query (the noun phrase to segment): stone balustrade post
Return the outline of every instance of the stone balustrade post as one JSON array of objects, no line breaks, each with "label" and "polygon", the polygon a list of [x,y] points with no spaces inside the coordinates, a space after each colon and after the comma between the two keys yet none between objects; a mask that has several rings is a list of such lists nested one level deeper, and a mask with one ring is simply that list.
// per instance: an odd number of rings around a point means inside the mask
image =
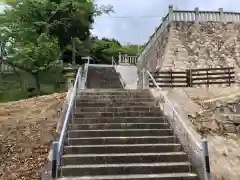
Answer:
[{"label": "stone balustrade post", "polygon": [[224,22],[224,18],[225,20],[224,15],[223,8],[219,8],[220,16],[220,22]]},{"label": "stone balustrade post", "polygon": [[173,21],[173,5],[170,5],[169,7],[169,11],[168,13],[169,15],[168,14],[169,18],[169,22]]},{"label": "stone balustrade post", "polygon": [[122,58],[121,60],[122,55],[121,57],[121,52],[119,52],[119,60],[118,61],[120,65],[122,62]]},{"label": "stone balustrade post", "polygon": [[195,23],[197,23],[198,25],[199,21],[199,8],[197,6],[195,9]]}]

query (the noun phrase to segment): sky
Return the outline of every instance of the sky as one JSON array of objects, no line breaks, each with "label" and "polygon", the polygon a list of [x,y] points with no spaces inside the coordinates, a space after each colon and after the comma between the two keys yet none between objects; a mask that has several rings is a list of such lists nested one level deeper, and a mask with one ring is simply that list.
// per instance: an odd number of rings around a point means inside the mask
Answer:
[{"label": "sky", "polygon": [[161,19],[167,14],[169,5],[173,5],[174,9],[183,10],[193,10],[197,7],[199,7],[199,10],[218,11],[219,8],[223,8],[225,12],[226,11],[240,12],[240,0],[95,0],[97,4],[107,5],[109,4],[113,6],[115,13],[111,14],[111,18],[107,15],[103,15],[103,17],[97,17],[94,24],[92,33],[100,37],[114,38],[117,39],[120,43],[125,44],[131,43],[132,44],[144,44],[154,32],[157,27],[161,24]]},{"label": "sky", "polygon": [[[149,38],[154,32],[157,27],[161,24],[161,19],[167,14],[169,5],[173,5],[174,9],[183,10],[193,10],[197,7],[199,7],[199,10],[216,11],[220,8],[222,8],[226,11],[240,12],[240,0],[95,0],[96,3],[100,5],[107,5],[109,4],[113,6],[115,12],[109,16],[105,15],[96,18],[94,23],[92,32],[100,38],[104,37],[117,39],[120,43],[125,44],[131,43],[132,44],[143,44],[147,42]],[[0,4],[0,12],[5,7]]]}]

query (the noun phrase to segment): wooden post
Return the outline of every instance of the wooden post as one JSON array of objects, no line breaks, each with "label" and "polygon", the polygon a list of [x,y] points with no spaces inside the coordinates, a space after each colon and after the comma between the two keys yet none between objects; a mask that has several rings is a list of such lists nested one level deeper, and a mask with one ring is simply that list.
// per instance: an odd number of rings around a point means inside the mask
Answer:
[{"label": "wooden post", "polygon": [[231,77],[230,68],[228,68],[228,76],[229,86],[231,86]]},{"label": "wooden post", "polygon": [[172,70],[171,68],[169,72],[170,76],[170,80],[171,86],[173,89],[173,79]]},{"label": "wooden post", "polygon": [[209,72],[207,68],[206,72],[207,76],[207,87],[209,87]]},{"label": "wooden post", "polygon": [[187,69],[186,72],[186,81],[187,87],[190,87],[190,82],[189,79],[190,81],[189,74],[189,69]]},{"label": "wooden post", "polygon": [[187,69],[186,71],[186,75],[187,87],[192,87],[193,86],[192,83],[193,83],[192,80],[192,70],[191,69]]}]

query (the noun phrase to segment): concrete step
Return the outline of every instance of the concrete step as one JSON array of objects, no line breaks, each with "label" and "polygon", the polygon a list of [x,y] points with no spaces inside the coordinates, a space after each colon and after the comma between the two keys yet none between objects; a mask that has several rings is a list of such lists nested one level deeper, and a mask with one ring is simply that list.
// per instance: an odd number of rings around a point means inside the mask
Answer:
[{"label": "concrete step", "polygon": [[97,82],[100,84],[105,85],[110,85],[108,84],[113,85],[115,84],[116,85],[120,83],[119,81],[119,77],[115,76],[114,77],[107,79],[103,79]]},{"label": "concrete step", "polygon": [[144,92],[145,93],[150,91],[147,89],[130,89],[132,90],[126,89],[121,89],[123,88],[115,89],[110,89],[112,88],[106,89],[96,89],[92,88],[94,89],[85,89],[81,90],[81,92],[82,94],[95,93],[95,94],[102,93],[114,94],[115,93],[126,93],[131,94],[138,93],[142,93]]},{"label": "concrete step", "polygon": [[100,91],[101,92],[97,91],[86,91],[80,92],[78,96],[80,97],[85,96],[112,96],[110,97],[115,96],[122,96],[139,97],[152,97],[151,93],[147,90],[138,90],[130,91],[124,90],[121,90],[117,91],[102,91],[104,92]]},{"label": "concrete step", "polygon": [[82,97],[76,101],[76,103],[77,105],[82,103],[89,102],[87,103],[97,102],[101,102],[105,103],[114,102],[112,103],[117,102],[125,102],[123,103],[132,102],[144,102],[155,101],[155,99],[153,98],[130,98],[126,97],[124,98],[118,97],[120,98],[116,97],[111,99],[106,98],[106,99],[101,98],[97,99],[98,98],[93,99],[86,97]]},{"label": "concrete step", "polygon": [[116,88],[117,89],[122,86],[121,83],[117,84],[114,84],[110,82],[110,83],[107,84],[103,83],[99,83],[99,87],[100,85],[99,89],[105,88],[106,90],[109,86],[110,88],[109,84],[111,84],[111,89],[112,88]]},{"label": "concrete step", "polygon": [[105,175],[121,175],[125,174],[127,175],[145,173],[143,174],[168,173],[187,173],[189,170],[189,163],[187,162],[179,162],[177,163],[142,163],[120,164],[102,164],[80,165],[69,165],[61,167],[62,175],[63,176],[74,176]]},{"label": "concrete step", "polygon": [[89,66],[88,69],[88,74],[87,78],[86,83],[87,88],[96,88],[94,89],[103,88],[122,88],[118,75],[114,67],[97,67]]},{"label": "concrete step", "polygon": [[108,144],[149,144],[163,144],[174,143],[178,142],[177,138],[173,136],[138,136],[134,137],[128,136],[123,136],[119,137],[88,137],[72,138],[68,138],[65,140],[65,144],[68,145],[88,145],[97,144],[101,145]]},{"label": "concrete step", "polygon": [[68,130],[67,132],[68,138],[88,137],[94,137],[109,136],[113,137],[124,136],[169,136],[173,135],[173,130],[171,129],[100,129],[98,130]]},{"label": "concrete step", "polygon": [[68,130],[85,130],[90,129],[92,130],[97,129],[95,130],[102,129],[126,129],[124,128],[131,129],[145,129],[143,128],[150,129],[157,129],[155,128],[162,129],[169,129],[170,127],[171,126],[167,123],[95,123],[97,124],[91,123],[93,124],[72,124],[68,126]]},{"label": "concrete step", "polygon": [[165,144],[167,143],[163,144],[117,144],[93,145],[77,145],[65,146],[64,149],[64,154],[87,154],[91,153],[96,154],[96,153],[100,154],[113,153],[147,153],[172,152],[176,152],[181,150],[181,145],[177,143],[173,143]]},{"label": "concrete step", "polygon": [[166,121],[164,116],[140,117],[123,117],[117,116],[119,117],[94,117],[90,118],[88,117],[78,118],[76,117],[72,120],[70,120],[70,125],[73,124],[88,124],[105,123],[165,123]]},{"label": "concrete step", "polygon": [[130,111],[142,111],[147,112],[145,111],[150,112],[159,112],[160,110],[160,108],[155,106],[156,107],[138,106],[120,106],[116,107],[112,106],[111,108],[111,106],[107,107],[99,107],[95,106],[97,107],[78,107],[74,109],[74,113],[83,112],[120,112],[125,111],[123,112]]},{"label": "concrete step", "polygon": [[156,106],[156,102],[155,100],[153,101],[147,101],[135,102],[131,101],[133,102],[116,101],[108,101],[104,100],[106,101],[95,101],[97,102],[89,101],[84,101],[80,102],[76,101],[77,108],[78,107],[111,107],[115,106],[113,107],[124,106],[141,106],[145,107],[152,106]]},{"label": "concrete step", "polygon": [[149,93],[145,93],[141,94],[143,93],[134,94],[120,93],[111,94],[99,93],[100,94],[88,93],[90,94],[85,95],[87,94],[81,94],[77,96],[77,99],[80,99],[84,97],[87,97],[92,99],[97,98],[124,98],[128,97],[133,99],[134,98],[152,98],[152,95]]},{"label": "concrete step", "polygon": [[197,178],[196,174],[190,173],[164,173],[162,174],[141,174],[123,175],[115,175],[97,176],[91,176],[73,177],[69,177],[61,178],[58,180],[150,180],[172,180],[198,180],[198,176]]},{"label": "concrete step", "polygon": [[63,162],[62,160],[63,165],[68,165],[87,164],[114,164],[125,163],[140,163],[161,162],[183,162],[188,161],[188,159],[187,155],[183,152],[171,152],[169,153],[142,153],[112,154],[68,154],[63,156]]},{"label": "concrete step", "polygon": [[100,117],[144,117],[155,116],[159,116],[159,117],[163,115],[162,112],[158,111],[159,112],[151,112],[135,111],[127,111],[125,112],[79,112],[73,114],[73,117],[76,118],[83,118]]}]

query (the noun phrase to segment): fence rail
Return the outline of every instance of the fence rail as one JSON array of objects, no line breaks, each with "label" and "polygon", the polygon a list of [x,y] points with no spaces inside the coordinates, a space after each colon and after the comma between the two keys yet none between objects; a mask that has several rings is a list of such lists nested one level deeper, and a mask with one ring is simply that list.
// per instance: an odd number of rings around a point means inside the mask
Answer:
[{"label": "fence rail", "polygon": [[[171,71],[173,70],[167,71],[153,72],[152,74],[156,81],[160,88],[161,87],[193,87],[199,85],[207,85],[207,86],[215,84],[225,84],[229,86],[231,86],[231,84],[235,83],[235,75],[234,68],[232,67],[225,67],[221,68],[210,68],[192,69],[188,69],[185,71]],[[153,82],[151,78],[149,80],[149,86],[153,88]]]}]

